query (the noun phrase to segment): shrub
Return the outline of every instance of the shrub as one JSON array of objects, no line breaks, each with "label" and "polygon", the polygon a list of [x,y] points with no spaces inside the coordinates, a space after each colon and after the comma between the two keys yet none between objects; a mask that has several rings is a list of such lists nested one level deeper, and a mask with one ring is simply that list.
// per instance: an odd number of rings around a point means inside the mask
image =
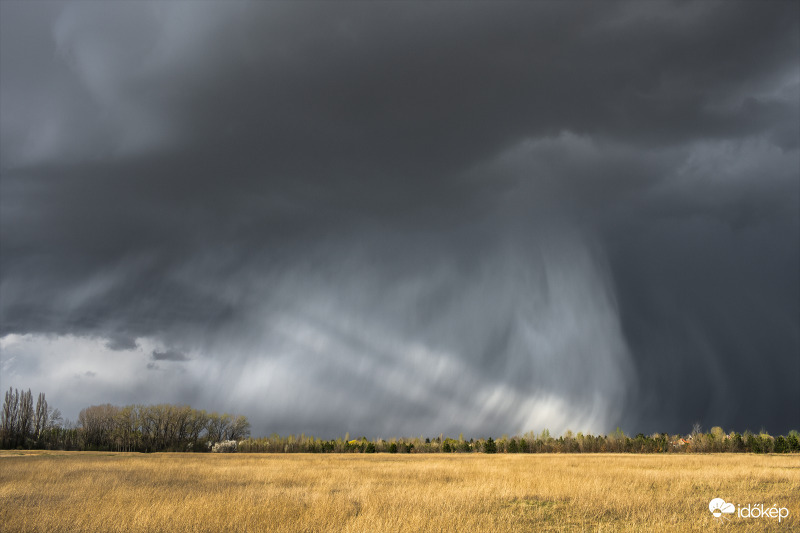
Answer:
[{"label": "shrub", "polygon": [[787,444],[789,451],[794,452],[800,452],[800,435],[795,429],[789,432],[787,439]]},{"label": "shrub", "polygon": [[744,436],[745,449],[751,453],[763,453],[763,449],[761,439],[760,437],[751,433],[746,432]]},{"label": "shrub", "polygon": [[214,444],[211,451],[215,453],[229,453],[236,452],[238,444],[236,440],[226,440]]}]

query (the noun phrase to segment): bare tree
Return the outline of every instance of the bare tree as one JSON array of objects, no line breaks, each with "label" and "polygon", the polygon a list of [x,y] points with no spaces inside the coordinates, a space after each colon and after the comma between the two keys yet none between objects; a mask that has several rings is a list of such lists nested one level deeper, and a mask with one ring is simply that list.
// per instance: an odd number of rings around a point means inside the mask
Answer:
[{"label": "bare tree", "polygon": [[235,441],[242,440],[250,435],[250,424],[246,417],[240,414],[233,422],[228,429],[228,439]]},{"label": "bare tree", "polygon": [[114,419],[120,408],[109,404],[91,406],[82,410],[79,414],[79,422],[85,444],[91,449],[110,448],[110,439],[114,426]]},{"label": "bare tree", "polygon": [[213,411],[208,417],[208,421],[207,432],[210,442],[215,443],[224,440],[227,434],[227,427],[230,421],[230,415],[220,415]]},{"label": "bare tree", "polygon": [[33,430],[34,438],[39,441],[46,427],[48,419],[48,408],[44,393],[39,393],[35,410],[33,424]]},{"label": "bare tree", "polygon": [[30,390],[24,392],[20,395],[19,406],[19,413],[17,419],[17,436],[22,442],[24,444],[27,438],[31,435],[34,413],[32,394]]},{"label": "bare tree", "polygon": [[63,418],[62,414],[60,410],[56,408],[48,407],[48,414],[47,429],[51,429],[56,428],[61,426],[63,422]]},{"label": "bare tree", "polygon": [[10,387],[8,392],[6,392],[5,397],[2,414],[2,420],[0,424],[0,428],[2,431],[2,441],[4,447],[10,447],[15,444],[19,401],[19,392]]}]

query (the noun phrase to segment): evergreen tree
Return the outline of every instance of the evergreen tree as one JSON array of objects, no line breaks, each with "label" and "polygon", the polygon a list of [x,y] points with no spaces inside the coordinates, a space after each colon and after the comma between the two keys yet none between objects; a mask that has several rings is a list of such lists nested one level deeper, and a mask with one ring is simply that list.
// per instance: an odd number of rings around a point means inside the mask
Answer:
[{"label": "evergreen tree", "polygon": [[490,436],[484,444],[484,453],[491,454],[492,454],[496,453],[497,449],[495,441],[494,441]]}]

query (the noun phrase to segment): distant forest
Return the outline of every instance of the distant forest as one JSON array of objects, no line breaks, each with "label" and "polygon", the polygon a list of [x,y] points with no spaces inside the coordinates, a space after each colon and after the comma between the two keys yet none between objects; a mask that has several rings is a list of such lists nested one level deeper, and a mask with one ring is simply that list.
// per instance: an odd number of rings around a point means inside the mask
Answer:
[{"label": "distant forest", "polygon": [[76,422],[65,421],[59,410],[48,405],[44,392],[38,395],[35,404],[30,390],[23,392],[11,388],[5,394],[0,425],[0,445],[5,449],[31,449],[148,452],[338,453],[707,453],[800,453],[800,434],[795,430],[784,436],[772,436],[765,432],[726,433],[718,426],[705,433],[697,424],[688,435],[669,435],[664,433],[625,435],[620,429],[609,435],[573,434],[570,430],[556,438],[546,429],[538,434],[530,432],[520,436],[478,439],[452,438],[443,436],[381,439],[350,438],[349,434],[342,438],[326,440],[304,435],[250,437],[250,423],[245,416],[211,412],[171,404],[114,406],[109,404],[91,406],[82,410]]}]

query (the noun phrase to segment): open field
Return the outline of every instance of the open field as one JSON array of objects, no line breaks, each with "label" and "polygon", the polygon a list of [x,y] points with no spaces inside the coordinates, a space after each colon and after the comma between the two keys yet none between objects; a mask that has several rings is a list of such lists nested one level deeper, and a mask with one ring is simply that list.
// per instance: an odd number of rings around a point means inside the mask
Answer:
[{"label": "open field", "polygon": [[[800,527],[800,455],[598,455],[438,454],[434,455],[150,454],[0,451],[0,531],[132,531],[136,532],[229,531],[598,531],[797,531]],[[708,510],[708,502],[717,496],[736,504],[773,504],[790,509],[789,519],[732,517],[726,525],[718,523]]]}]

